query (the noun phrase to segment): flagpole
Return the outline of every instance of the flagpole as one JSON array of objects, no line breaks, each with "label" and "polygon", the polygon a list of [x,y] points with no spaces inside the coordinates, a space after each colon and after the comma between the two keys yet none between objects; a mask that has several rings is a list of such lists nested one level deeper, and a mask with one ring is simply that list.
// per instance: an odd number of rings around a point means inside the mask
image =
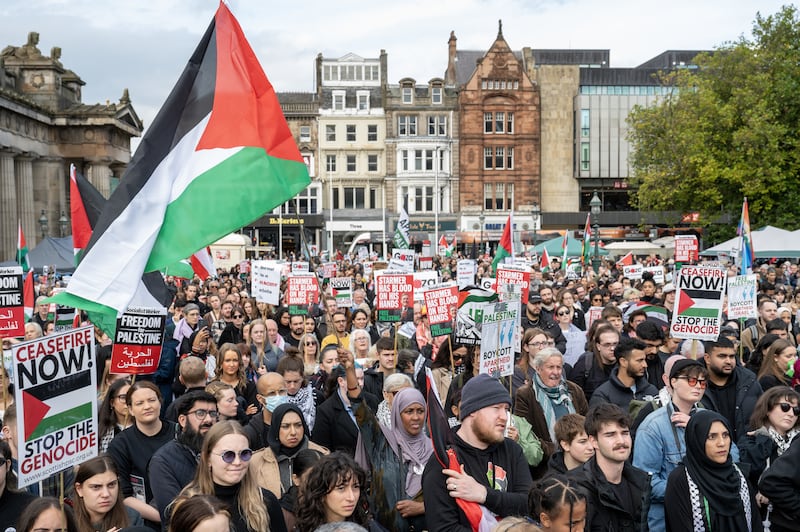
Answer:
[{"label": "flagpole", "polygon": [[386,193],[385,189],[386,185],[386,181],[384,180],[382,188],[382,207],[383,205],[382,214],[382,228],[383,226],[382,235],[382,253],[383,261],[386,261],[387,256],[386,251],[387,246],[386,233]]},{"label": "flagpole", "polygon": [[438,255],[439,237],[439,204],[440,200],[439,181],[439,166],[440,156],[438,145],[435,149],[435,159],[434,157],[435,171],[434,201],[435,203],[434,207],[435,223],[435,236],[434,238],[436,255]]},{"label": "flagpole", "polygon": [[283,255],[283,247],[282,243],[283,239],[282,220],[283,203],[279,207],[279,236],[278,241],[279,249],[278,260],[281,260]]}]

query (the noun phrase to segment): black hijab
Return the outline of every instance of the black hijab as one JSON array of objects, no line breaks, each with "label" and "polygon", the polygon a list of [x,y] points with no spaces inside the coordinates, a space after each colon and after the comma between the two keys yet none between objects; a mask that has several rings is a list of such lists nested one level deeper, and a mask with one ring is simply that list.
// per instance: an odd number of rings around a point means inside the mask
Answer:
[{"label": "black hijab", "polygon": [[[296,404],[287,402],[276,407],[272,415],[272,422],[268,430],[267,439],[269,446],[272,450],[276,458],[282,455],[291,457],[306,446],[309,436],[309,430],[301,409]],[[284,416],[289,412],[294,412],[299,415],[301,421],[303,426],[304,434],[297,446],[293,448],[289,448],[280,443],[279,436],[280,427]]]},{"label": "black hijab", "polygon": [[[695,411],[685,429],[686,454],[683,462],[692,480],[697,486],[701,496],[707,500],[711,510],[711,530],[748,531],[743,503],[740,493],[740,476],[733,463],[730,452],[725,463],[719,464],[708,458],[705,446],[712,424],[717,421],[721,422],[732,437],[733,433],[727,420],[718,413],[710,410],[703,409]],[[758,512],[757,507],[750,510]]]}]

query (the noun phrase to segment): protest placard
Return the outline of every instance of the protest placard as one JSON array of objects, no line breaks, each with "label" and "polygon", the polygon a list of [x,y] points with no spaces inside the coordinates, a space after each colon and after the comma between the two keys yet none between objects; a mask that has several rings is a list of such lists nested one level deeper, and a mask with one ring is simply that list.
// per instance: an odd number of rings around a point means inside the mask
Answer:
[{"label": "protest placard", "polygon": [[721,317],[726,277],[726,270],[721,266],[698,265],[685,265],[678,271],[676,284],[677,292],[673,317],[670,329],[672,337],[677,338],[715,341],[718,337],[721,325]]},{"label": "protest placard", "polygon": [[376,308],[378,311],[378,321],[383,322],[397,322],[401,321],[402,312],[411,307],[413,300],[413,274],[400,274],[386,273],[376,276],[375,280],[376,292]]},{"label": "protest placard", "polygon": [[453,321],[458,309],[458,300],[459,298],[458,287],[456,283],[445,283],[434,287],[424,292],[424,300],[426,307],[432,337],[433,336],[451,335],[453,331]]},{"label": "protest placard", "polygon": [[330,279],[330,285],[333,297],[336,298],[337,308],[349,308],[353,306],[352,291],[352,277],[336,277]]},{"label": "protest placard", "polygon": [[507,265],[499,265],[496,274],[496,290],[500,298],[500,302],[519,301],[523,301],[527,303],[529,290],[530,278],[530,270],[519,266]]},{"label": "protest placard", "polygon": [[699,257],[699,245],[697,237],[694,235],[675,235],[674,240],[674,262],[690,262],[697,261]]},{"label": "protest placard", "polygon": [[492,305],[498,301],[498,297],[496,293],[476,288],[470,288],[459,291],[458,311],[456,317],[456,343],[467,345],[479,345],[481,342],[481,334],[483,322],[483,313],[491,311],[494,307]]},{"label": "protest placard", "polygon": [[150,374],[155,373],[159,363],[166,321],[166,309],[162,308],[130,308],[121,316],[117,320],[117,325],[112,352],[110,372],[114,374]]},{"label": "protest placard", "polygon": [[23,487],[32,484],[66,468],[77,465],[97,455],[98,440],[97,429],[97,384],[96,380],[94,326],[87,326],[15,345],[12,349],[12,361],[15,378],[15,400],[17,407],[18,486]]},{"label": "protest placard", "polygon": [[477,270],[477,265],[475,260],[471,259],[463,259],[457,261],[457,275],[456,277],[459,289],[462,289],[475,284],[475,277]]},{"label": "protest placard", "polygon": [[433,258],[431,257],[420,257],[419,260],[419,269],[422,270],[429,270],[433,268]]},{"label": "protest placard", "polygon": [[390,259],[390,269],[394,269],[400,271],[409,272],[409,273],[414,271],[415,256],[415,251],[410,249],[402,249],[396,248],[392,250],[392,255]]},{"label": "protest placard", "polygon": [[424,299],[423,293],[427,290],[439,283],[439,275],[437,271],[433,270],[428,270],[424,271],[413,272],[413,286],[414,288],[413,301],[418,302],[422,302]]},{"label": "protest placard", "polygon": [[727,315],[728,319],[751,318],[758,318],[757,305],[757,278],[756,274],[747,274],[728,278],[728,298]]},{"label": "protest placard", "polygon": [[15,267],[4,267],[0,268],[0,337],[19,337],[24,336],[25,332],[24,328],[25,324],[23,287],[24,285],[22,268],[17,266]]},{"label": "protest placard", "polygon": [[480,372],[496,377],[513,375],[514,357],[514,333],[519,316],[519,307],[517,303],[511,303],[495,303],[490,311],[483,314],[480,366]]},{"label": "protest placard", "polygon": [[643,273],[648,273],[652,274],[654,282],[658,285],[663,285],[665,282],[665,274],[663,266],[651,266],[649,267],[644,267]]},{"label": "protest placard", "polygon": [[322,264],[322,276],[324,279],[328,279],[336,277],[337,271],[337,264],[334,262],[327,262]]},{"label": "protest placard", "polygon": [[302,261],[296,261],[291,263],[291,273],[300,273],[309,272],[309,263]]},{"label": "protest placard", "polygon": [[270,260],[260,260],[256,261],[252,261],[251,287],[251,294],[257,301],[277,306],[280,304],[280,291],[282,263]]},{"label": "protest placard", "polygon": [[311,273],[294,273],[288,276],[285,297],[285,303],[289,308],[290,314],[308,314],[308,306],[318,302],[319,288],[318,282],[315,275]]},{"label": "protest placard", "polygon": [[623,276],[631,280],[641,280],[644,270],[644,266],[641,264],[635,264],[631,265],[623,265]]}]

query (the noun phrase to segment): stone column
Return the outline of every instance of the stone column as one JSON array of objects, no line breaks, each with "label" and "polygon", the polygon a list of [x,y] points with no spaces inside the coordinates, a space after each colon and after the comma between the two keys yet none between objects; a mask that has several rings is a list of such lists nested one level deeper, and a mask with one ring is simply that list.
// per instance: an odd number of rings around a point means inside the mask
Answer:
[{"label": "stone column", "polygon": [[0,257],[4,260],[13,260],[16,251],[18,222],[17,197],[14,170],[14,154],[9,151],[0,151],[0,203],[1,207],[0,212]]},{"label": "stone column", "polygon": [[40,229],[38,223],[38,218],[34,204],[34,191],[32,167],[33,156],[25,155],[16,157],[14,161],[17,193],[17,205],[18,215],[21,220],[23,229],[29,249],[31,249],[40,241]]},{"label": "stone column", "polygon": [[62,210],[69,218],[69,203],[67,193],[69,186],[65,161],[57,157],[46,156],[37,158],[33,163],[34,201],[37,224],[42,208],[46,211],[50,219],[48,232],[51,236],[60,237],[60,228],[58,223]]},{"label": "stone column", "polygon": [[98,190],[107,199],[110,195],[110,178],[112,174],[109,164],[110,161],[100,160],[92,160],[87,166],[87,178]]}]

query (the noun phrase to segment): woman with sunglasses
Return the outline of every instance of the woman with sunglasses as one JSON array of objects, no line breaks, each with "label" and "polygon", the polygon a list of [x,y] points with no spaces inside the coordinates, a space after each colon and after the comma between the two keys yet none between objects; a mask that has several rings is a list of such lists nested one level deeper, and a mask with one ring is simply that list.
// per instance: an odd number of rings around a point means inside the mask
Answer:
[{"label": "woman with sunglasses", "polygon": [[571,319],[575,326],[582,331],[586,331],[586,321],[582,306],[577,301],[575,291],[570,288],[564,288],[558,292],[557,300],[558,304],[566,306],[572,310]]},{"label": "woman with sunglasses", "polygon": [[180,492],[173,507],[178,508],[194,495],[212,495],[224,503],[230,516],[231,531],[240,532],[285,532],[286,528],[281,509],[277,499],[272,493],[259,487],[256,481],[255,472],[250,473],[249,462],[252,456],[247,437],[239,424],[232,421],[222,421],[213,426],[206,435],[201,451],[195,478]]},{"label": "woman with sunglasses", "polygon": [[149,381],[140,380],[130,386],[126,394],[126,404],[134,422],[132,426],[122,431],[109,445],[109,453],[116,465],[119,476],[121,497],[124,497],[124,504],[140,513],[149,527],[156,528],[161,527],[159,511],[149,503],[154,499],[148,478],[148,465],[151,457],[161,446],[175,438],[176,424],[160,420],[162,398],[160,391],[156,385]]},{"label": "woman with sunglasses", "polygon": [[765,352],[758,373],[758,381],[764,391],[776,386],[790,386],[794,373],[794,364],[797,359],[797,352],[796,348],[789,340],[783,339],[777,339]]},{"label": "woman with sunglasses", "polygon": [[304,364],[304,374],[308,376],[312,375],[318,370],[319,340],[313,332],[306,332],[301,337],[299,341],[299,348]]},{"label": "woman with sunglasses", "polygon": [[235,306],[232,311],[231,314],[232,321],[227,324],[220,335],[218,344],[221,345],[227,343],[237,344],[244,341],[244,335],[243,330],[246,317],[244,310],[240,306]]},{"label": "woman with sunglasses", "polygon": [[574,307],[564,304],[560,304],[556,306],[554,318],[567,342],[566,349],[564,356],[564,363],[572,366],[584,352],[586,340],[586,336],[585,332],[575,325],[573,317],[576,311]]},{"label": "woman with sunglasses", "polygon": [[81,463],[75,474],[73,507],[76,522],[80,530],[98,530],[103,531],[116,530],[129,526],[143,526],[141,514],[124,505],[119,495],[119,484],[116,466],[109,456],[101,455]]},{"label": "woman with sunglasses", "polygon": [[[512,389],[514,397],[518,389],[523,385],[532,383],[535,373],[533,362],[536,355],[543,348],[548,347],[549,343],[552,339],[540,328],[534,327],[525,330],[521,342],[521,356],[514,369],[514,373],[512,379]],[[553,340],[553,347],[555,343]]]},{"label": "woman with sunglasses", "polygon": [[451,341],[446,341],[442,343],[436,359],[431,363],[431,370],[434,382],[442,404],[445,403],[450,386],[455,376],[463,371],[465,360],[468,355],[468,346],[459,344],[454,341],[455,336],[451,336]]},{"label": "woman with sunglasses", "polygon": [[226,343],[221,346],[219,352],[218,361],[216,365],[214,380],[218,380],[233,387],[236,392],[237,397],[241,399],[245,406],[245,413],[249,416],[254,414],[258,411],[257,390],[256,385],[246,377],[245,370],[241,354],[238,348],[233,343]]},{"label": "woman with sunglasses", "polygon": [[116,435],[133,424],[133,419],[129,414],[126,399],[126,395],[130,386],[130,382],[126,379],[120,379],[111,384],[98,410],[98,434],[100,435],[98,453],[106,453],[109,445]]},{"label": "woman with sunglasses", "polygon": [[[784,386],[776,386],[765,391],[756,403],[750,421],[750,431],[737,442],[740,453],[740,461],[750,465],[749,479],[756,485],[764,472],[774,464],[776,459],[787,451],[792,442],[800,432],[800,394],[791,388]],[[756,497],[765,518],[768,508],[768,499],[759,493]]]}]

